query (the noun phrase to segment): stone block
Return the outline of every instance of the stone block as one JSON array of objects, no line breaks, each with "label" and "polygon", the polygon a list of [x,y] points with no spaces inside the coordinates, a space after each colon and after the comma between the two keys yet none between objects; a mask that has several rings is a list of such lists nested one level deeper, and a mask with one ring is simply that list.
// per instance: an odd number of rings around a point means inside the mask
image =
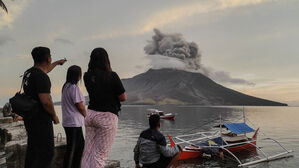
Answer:
[{"label": "stone block", "polygon": [[1,117],[0,119],[0,123],[12,123],[13,122],[13,118],[11,117]]}]

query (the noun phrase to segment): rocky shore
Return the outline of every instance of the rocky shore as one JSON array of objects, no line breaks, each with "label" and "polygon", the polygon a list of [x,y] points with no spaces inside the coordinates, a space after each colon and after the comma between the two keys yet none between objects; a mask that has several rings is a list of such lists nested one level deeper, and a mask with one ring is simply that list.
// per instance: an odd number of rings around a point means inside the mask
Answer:
[{"label": "rocky shore", "polygon": [[[12,117],[2,117],[0,120],[0,168],[23,168],[24,166],[25,155],[27,143],[27,138],[25,129],[23,121],[13,122]],[[65,138],[58,136],[60,137],[55,137],[55,152],[52,164],[52,168],[62,168],[63,158],[66,147],[66,143]],[[104,168],[115,168],[120,167],[120,162],[115,160],[109,160]]]}]

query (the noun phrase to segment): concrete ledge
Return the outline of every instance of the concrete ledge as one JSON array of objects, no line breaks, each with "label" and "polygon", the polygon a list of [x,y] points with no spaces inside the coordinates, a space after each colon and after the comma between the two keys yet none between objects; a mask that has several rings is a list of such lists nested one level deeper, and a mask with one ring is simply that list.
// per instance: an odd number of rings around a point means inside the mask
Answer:
[{"label": "concrete ledge", "polygon": [[12,123],[13,121],[12,117],[1,117],[0,119],[0,123]]},{"label": "concrete ledge", "polygon": [[120,167],[120,161],[114,160],[109,160],[106,162],[106,166],[103,168],[116,168]]},{"label": "concrete ledge", "polygon": [[[5,154],[13,154],[5,161],[8,168],[23,168],[25,159],[27,143],[27,137],[26,132],[23,121],[13,122],[11,117],[7,117],[5,118],[0,118],[0,134],[1,142],[0,140],[1,147],[5,152]],[[61,138],[60,137],[58,141],[56,137],[55,140],[55,151],[52,163],[52,168],[61,168],[63,167],[63,163],[64,155],[66,148],[66,138]],[[105,168],[116,168],[120,167],[120,162],[116,160],[109,160],[106,165]],[[0,167],[4,167],[1,164]],[[4,158],[0,158],[0,160],[2,159]]]}]

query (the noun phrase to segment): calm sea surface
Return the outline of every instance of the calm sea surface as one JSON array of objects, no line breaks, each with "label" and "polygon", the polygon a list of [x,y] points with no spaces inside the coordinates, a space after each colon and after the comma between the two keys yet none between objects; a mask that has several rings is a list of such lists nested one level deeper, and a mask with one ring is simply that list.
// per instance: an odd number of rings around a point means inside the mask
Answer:
[{"label": "calm sea surface", "polygon": [[[121,160],[121,167],[134,167],[133,154],[133,149],[141,131],[148,128],[148,120],[146,116],[146,109],[151,108],[156,108],[163,111],[177,114],[175,121],[170,121],[162,120],[162,127],[161,132],[165,135],[169,134],[173,136],[189,133],[195,133],[201,131],[207,131],[214,130],[213,126],[219,124],[219,120],[220,112],[224,122],[242,122],[243,114],[243,107],[214,107],[192,106],[123,106],[119,118],[118,130],[115,139],[110,156],[110,159]],[[258,164],[250,167],[255,167],[292,168],[299,167],[299,107],[244,107],[247,119],[250,120],[249,125],[255,128],[260,127],[260,132],[258,139],[269,137],[273,138],[279,141],[288,149],[294,150],[293,157],[278,160],[267,163]],[[224,161],[212,160],[198,160],[181,164],[184,166],[184,164],[193,167],[237,167],[237,163],[229,158]],[[261,141],[258,140],[257,144],[270,154],[274,154],[278,151],[282,151],[280,147],[272,143]],[[55,126],[55,134],[61,132],[64,136],[64,131],[61,125]],[[60,116],[61,121],[61,110],[60,106],[55,106],[56,109]],[[243,161],[250,160],[250,157],[244,157]]]}]

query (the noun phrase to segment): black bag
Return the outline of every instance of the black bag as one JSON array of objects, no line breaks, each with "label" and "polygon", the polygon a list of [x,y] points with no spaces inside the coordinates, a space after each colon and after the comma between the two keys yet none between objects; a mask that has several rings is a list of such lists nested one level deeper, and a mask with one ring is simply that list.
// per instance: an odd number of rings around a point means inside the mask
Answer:
[{"label": "black bag", "polygon": [[20,91],[16,93],[14,97],[10,98],[9,101],[11,105],[13,112],[22,117],[24,118],[22,119],[32,119],[38,111],[39,109],[39,102],[31,97],[25,94],[26,93],[21,93],[23,86],[24,82],[24,78],[26,77],[26,74],[23,75],[25,76],[22,81],[21,87]]}]

